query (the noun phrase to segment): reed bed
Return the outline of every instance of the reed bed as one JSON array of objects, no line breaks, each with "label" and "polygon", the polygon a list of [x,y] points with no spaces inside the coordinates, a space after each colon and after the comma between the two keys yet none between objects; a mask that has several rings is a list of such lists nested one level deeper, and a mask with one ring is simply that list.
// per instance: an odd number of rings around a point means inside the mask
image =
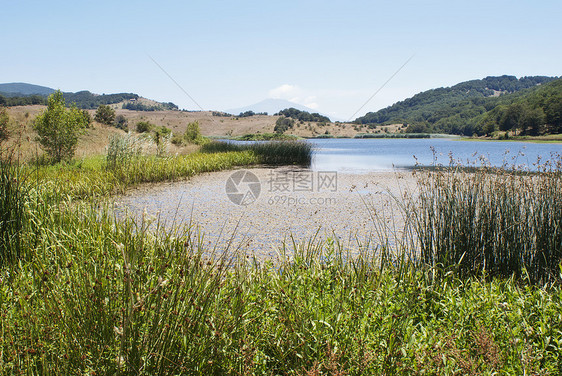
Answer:
[{"label": "reed bed", "polygon": [[509,277],[514,275],[516,279],[526,278],[533,284],[560,281],[562,254],[562,156],[554,156],[551,160],[537,167],[536,172],[524,171],[518,168],[497,168],[485,167],[467,170],[461,166],[449,168],[439,168],[427,174],[419,173],[419,191],[418,204],[409,209],[419,244],[421,260],[424,264],[455,271],[461,276],[486,275],[492,277]]},{"label": "reed bed", "polygon": [[246,151],[250,151],[260,158],[262,163],[272,165],[294,165],[309,166],[312,159],[313,148],[311,144],[304,141],[288,141],[271,141],[267,142],[239,143],[215,141],[210,142],[202,146],[201,152],[206,153],[211,153],[231,151],[235,151],[239,152]]}]

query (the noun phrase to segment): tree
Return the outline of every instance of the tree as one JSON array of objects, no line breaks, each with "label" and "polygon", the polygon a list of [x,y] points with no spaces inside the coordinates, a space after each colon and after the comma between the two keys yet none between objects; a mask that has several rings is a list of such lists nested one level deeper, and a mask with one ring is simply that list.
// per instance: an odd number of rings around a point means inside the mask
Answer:
[{"label": "tree", "polygon": [[8,130],[9,116],[5,108],[1,108],[0,111],[0,142],[8,139],[9,133],[8,135]]},{"label": "tree", "polygon": [[545,116],[543,110],[539,108],[534,109],[526,109],[522,116],[520,120],[520,126],[522,134],[528,134],[532,136],[537,136],[542,132]]},{"label": "tree", "polygon": [[196,121],[188,123],[186,130],[184,134],[184,138],[187,142],[192,143],[197,143],[198,140],[202,137],[198,121]]},{"label": "tree", "polygon": [[82,131],[87,125],[82,112],[73,105],[70,109],[66,109],[62,91],[57,91],[48,97],[48,102],[47,109],[40,114],[35,120],[34,125],[34,129],[37,133],[37,140],[54,162],[59,162],[63,160],[69,160],[73,157],[79,137]]},{"label": "tree", "polygon": [[115,118],[115,110],[108,105],[100,105],[96,111],[95,118],[94,116],[95,121],[96,121],[103,124],[110,125],[114,122]]}]

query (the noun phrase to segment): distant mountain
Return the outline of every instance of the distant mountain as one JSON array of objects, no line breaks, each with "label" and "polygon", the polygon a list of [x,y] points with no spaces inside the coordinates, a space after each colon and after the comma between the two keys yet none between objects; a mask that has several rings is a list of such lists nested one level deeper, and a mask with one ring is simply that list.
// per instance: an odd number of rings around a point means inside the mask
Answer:
[{"label": "distant mountain", "polygon": [[[559,102],[561,80],[556,77],[537,76],[517,78],[513,76],[500,76],[468,81],[451,87],[428,90],[376,112],[371,112],[353,121],[359,124],[367,124],[372,128],[382,124],[401,123],[408,124],[408,132],[428,132],[458,134],[470,136],[488,134],[495,130],[505,130],[510,127],[503,124],[509,116],[505,112],[511,105],[522,106],[527,117],[534,116],[537,123],[543,122],[546,130],[557,129],[557,120],[552,116],[548,116],[551,112],[556,113],[555,107]],[[544,99],[540,101],[532,99],[538,95],[548,96],[548,102]],[[536,112],[531,114],[531,110]]]},{"label": "distant mountain", "polygon": [[[81,91],[77,92],[62,92],[67,105],[74,104],[79,108],[84,109],[95,109],[102,104],[106,105],[126,102],[124,108],[141,111],[170,110],[177,110],[178,106],[170,102],[166,103],[146,100],[152,104],[148,105],[140,102],[140,96],[136,94],[132,93],[102,94],[102,95],[92,93],[88,91]],[[0,85],[0,105],[15,106],[38,104],[46,104],[46,97],[54,92],[54,89],[42,86],[25,83],[5,83]]]},{"label": "distant mountain", "polygon": [[51,88],[42,86],[25,83],[5,83],[0,85],[0,94],[10,97],[16,96],[20,96],[37,95],[47,96],[54,92],[55,90]]},{"label": "distant mountain", "polygon": [[315,110],[310,108],[296,103],[281,99],[277,99],[269,98],[252,105],[244,107],[231,109],[224,111],[230,114],[237,115],[244,112],[248,111],[252,111],[256,113],[261,113],[266,112],[270,115],[277,113],[284,109],[293,108],[311,113],[318,112]]}]

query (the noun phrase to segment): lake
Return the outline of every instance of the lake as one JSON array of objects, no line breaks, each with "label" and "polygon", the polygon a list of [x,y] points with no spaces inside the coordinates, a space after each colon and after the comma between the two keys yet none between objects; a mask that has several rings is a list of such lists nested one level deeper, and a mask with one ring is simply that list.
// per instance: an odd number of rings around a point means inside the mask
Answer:
[{"label": "lake", "polygon": [[434,164],[449,165],[451,156],[455,161],[459,161],[464,165],[481,165],[481,157],[494,166],[499,167],[503,165],[515,165],[532,170],[536,169],[534,165],[539,157],[544,161],[550,159],[553,154],[562,154],[562,144],[550,143],[541,143],[478,141],[466,141],[436,138],[437,139],[311,139],[307,141],[314,145],[316,150],[313,160],[312,168],[317,171],[331,171],[359,173],[363,172],[390,171],[397,169],[411,168],[417,163],[424,166],[430,166]]},{"label": "lake", "polygon": [[[449,164],[449,154],[464,162],[477,160],[481,154],[494,165],[500,166],[504,163],[523,165],[531,169],[538,156],[546,160],[554,153],[562,153],[562,144],[540,144],[513,142],[477,142],[442,139],[317,139],[308,141],[315,146],[312,169],[306,169],[290,166],[271,168],[265,166],[248,168],[260,183],[260,190],[255,201],[248,205],[232,202],[226,190],[226,184],[237,171],[226,171],[207,173],[195,176],[186,181],[145,185],[136,187],[117,199],[116,208],[120,216],[127,213],[140,220],[145,217],[144,213],[155,216],[166,226],[190,223],[203,233],[206,245],[219,251],[239,248],[260,258],[274,258],[284,241],[292,249],[292,235],[297,242],[311,240],[318,231],[318,237],[337,239],[345,249],[356,250],[381,243],[380,233],[373,219],[374,212],[385,226],[390,226],[389,234],[398,234],[403,222],[394,197],[402,197],[409,192],[415,195],[417,180],[408,169],[417,163],[431,166],[434,162],[434,150],[437,163]],[[321,186],[323,176],[331,173],[330,186]],[[304,189],[300,186],[302,177],[307,177],[310,184]],[[280,189],[279,181],[285,189]]]}]

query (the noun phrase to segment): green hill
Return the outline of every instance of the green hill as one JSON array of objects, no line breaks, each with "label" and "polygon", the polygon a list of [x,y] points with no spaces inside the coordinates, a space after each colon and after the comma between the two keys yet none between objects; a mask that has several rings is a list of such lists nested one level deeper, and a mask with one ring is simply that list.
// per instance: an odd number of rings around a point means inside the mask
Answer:
[{"label": "green hill", "polygon": [[[464,82],[451,87],[434,89],[423,92],[379,111],[369,113],[362,117],[358,118],[353,122],[360,124],[368,124],[372,127],[383,124],[400,123],[408,124],[407,132],[429,132],[465,135],[481,135],[491,133],[492,128],[499,130],[504,108],[499,106],[509,106],[516,102],[526,102],[528,97],[529,103],[525,103],[525,109],[536,109],[540,107],[543,113],[541,128],[543,132],[551,132],[556,131],[556,127],[548,126],[546,113],[553,110],[544,108],[537,100],[531,100],[530,96],[535,95],[555,98],[559,91],[558,86],[548,86],[553,82],[561,81],[554,77],[537,76],[517,78],[513,76],[502,76],[498,77],[487,77],[483,79]],[[552,88],[540,94],[532,94],[546,86]],[[490,113],[495,110],[495,119]],[[537,111],[536,118],[540,117]],[[550,107],[555,106],[551,102]]]},{"label": "green hill", "polygon": [[5,83],[0,85],[0,94],[6,97],[13,97],[22,96],[37,95],[46,96],[54,92],[54,89],[42,86],[25,83]]},{"label": "green hill", "polygon": [[[67,105],[74,104],[79,108],[84,109],[95,109],[100,105],[106,105],[119,103],[125,101],[134,101],[134,103],[128,103],[123,107],[133,110],[145,111],[164,110],[177,110],[178,106],[170,102],[166,103],[156,103],[150,106],[135,102],[140,98],[138,94],[130,93],[104,94],[100,95],[92,93],[88,91],[81,91],[77,92],[62,92]],[[0,84],[0,105],[11,106],[46,104],[46,97],[56,90],[47,87],[24,83],[7,83],[5,84]]]}]

